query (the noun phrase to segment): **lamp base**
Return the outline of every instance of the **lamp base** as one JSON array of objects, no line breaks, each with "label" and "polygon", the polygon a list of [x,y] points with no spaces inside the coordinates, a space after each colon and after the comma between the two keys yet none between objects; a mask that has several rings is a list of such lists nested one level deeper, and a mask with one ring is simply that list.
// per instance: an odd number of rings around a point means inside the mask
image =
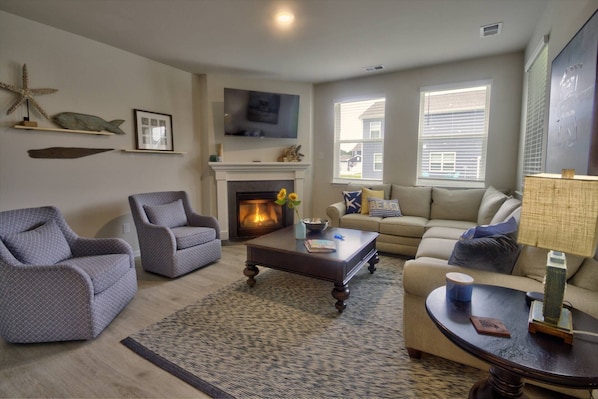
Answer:
[{"label": "lamp base", "polygon": [[559,337],[563,339],[566,344],[573,344],[573,339],[572,316],[570,310],[565,308],[561,308],[561,315],[557,324],[545,321],[543,315],[543,302],[539,301],[533,301],[531,305],[528,323],[528,331],[531,333],[539,332]]}]

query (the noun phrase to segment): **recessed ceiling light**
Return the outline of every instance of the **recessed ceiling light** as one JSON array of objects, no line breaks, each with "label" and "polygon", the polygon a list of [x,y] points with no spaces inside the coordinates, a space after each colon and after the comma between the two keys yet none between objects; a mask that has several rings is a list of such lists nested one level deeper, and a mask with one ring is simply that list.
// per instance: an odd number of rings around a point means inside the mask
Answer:
[{"label": "recessed ceiling light", "polygon": [[286,11],[280,11],[282,12],[278,12],[275,16],[275,20],[279,26],[283,27],[287,27],[291,25],[294,21],[295,17],[293,13]]}]

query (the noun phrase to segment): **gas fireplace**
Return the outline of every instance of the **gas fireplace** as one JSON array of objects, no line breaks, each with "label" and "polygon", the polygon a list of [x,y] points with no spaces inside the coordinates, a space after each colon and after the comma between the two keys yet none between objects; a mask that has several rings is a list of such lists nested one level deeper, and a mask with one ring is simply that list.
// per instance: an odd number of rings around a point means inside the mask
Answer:
[{"label": "gas fireplace", "polygon": [[288,209],[274,203],[277,192],[260,192],[258,193],[237,193],[237,237],[242,238],[254,237],[272,232],[285,226],[284,214]]},{"label": "gas fireplace", "polygon": [[278,205],[274,203],[279,189],[285,187],[289,192],[293,191],[293,181],[244,181],[242,182],[229,182],[229,239],[245,239],[255,237],[272,232],[292,224],[294,215],[288,207]]}]

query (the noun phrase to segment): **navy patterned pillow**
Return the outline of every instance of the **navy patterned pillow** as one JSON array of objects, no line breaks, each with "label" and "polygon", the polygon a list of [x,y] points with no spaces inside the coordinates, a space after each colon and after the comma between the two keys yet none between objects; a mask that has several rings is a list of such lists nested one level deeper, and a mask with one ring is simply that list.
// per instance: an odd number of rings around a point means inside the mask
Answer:
[{"label": "navy patterned pillow", "polygon": [[346,207],[346,213],[348,214],[357,213],[361,213],[362,190],[357,191],[343,191],[343,195]]},{"label": "navy patterned pillow", "polygon": [[369,213],[371,217],[393,217],[402,216],[398,201],[397,199],[387,200],[380,199],[374,198],[368,198],[369,209]]},{"label": "navy patterned pillow", "polygon": [[171,228],[183,226],[187,224],[187,219],[181,198],[170,203],[159,205],[143,205],[144,209],[150,222],[157,225]]},{"label": "navy patterned pillow", "polygon": [[2,237],[3,242],[13,255],[17,259],[23,263],[35,265],[51,265],[68,258],[72,257],[71,249],[61,230],[56,224],[54,220],[51,220],[46,223],[32,230],[21,232],[8,234]]}]

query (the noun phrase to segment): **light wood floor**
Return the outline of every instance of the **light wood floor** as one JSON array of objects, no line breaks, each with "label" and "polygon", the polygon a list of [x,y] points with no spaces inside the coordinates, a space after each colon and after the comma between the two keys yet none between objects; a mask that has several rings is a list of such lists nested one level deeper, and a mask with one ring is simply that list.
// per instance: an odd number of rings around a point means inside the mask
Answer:
[{"label": "light wood floor", "polygon": [[179,397],[210,398],[199,391],[144,359],[122,345],[120,341],[130,335],[162,319],[177,310],[220,288],[244,277],[242,273],[246,254],[244,245],[228,245],[223,247],[223,256],[221,261],[177,279],[168,279],[145,272],[137,264],[138,282],[138,292],[132,301],[100,335],[93,341],[38,344],[10,344],[0,338],[0,397],[19,397],[28,398],[51,397],[57,398],[74,397],[118,398],[125,397],[154,398]]},{"label": "light wood floor", "polygon": [[[9,344],[0,338],[0,397],[37,398],[47,397],[60,398],[119,398],[123,397],[138,398],[210,398],[208,396],[142,358],[122,345],[120,341],[130,335],[162,319],[177,310],[235,281],[242,279],[246,252],[244,244],[223,246],[223,256],[219,262],[177,279],[168,279],[142,271],[137,258],[138,291],[134,299],[96,339],[90,341],[36,344]],[[526,392],[532,398],[560,398],[560,395],[527,385]]]}]

